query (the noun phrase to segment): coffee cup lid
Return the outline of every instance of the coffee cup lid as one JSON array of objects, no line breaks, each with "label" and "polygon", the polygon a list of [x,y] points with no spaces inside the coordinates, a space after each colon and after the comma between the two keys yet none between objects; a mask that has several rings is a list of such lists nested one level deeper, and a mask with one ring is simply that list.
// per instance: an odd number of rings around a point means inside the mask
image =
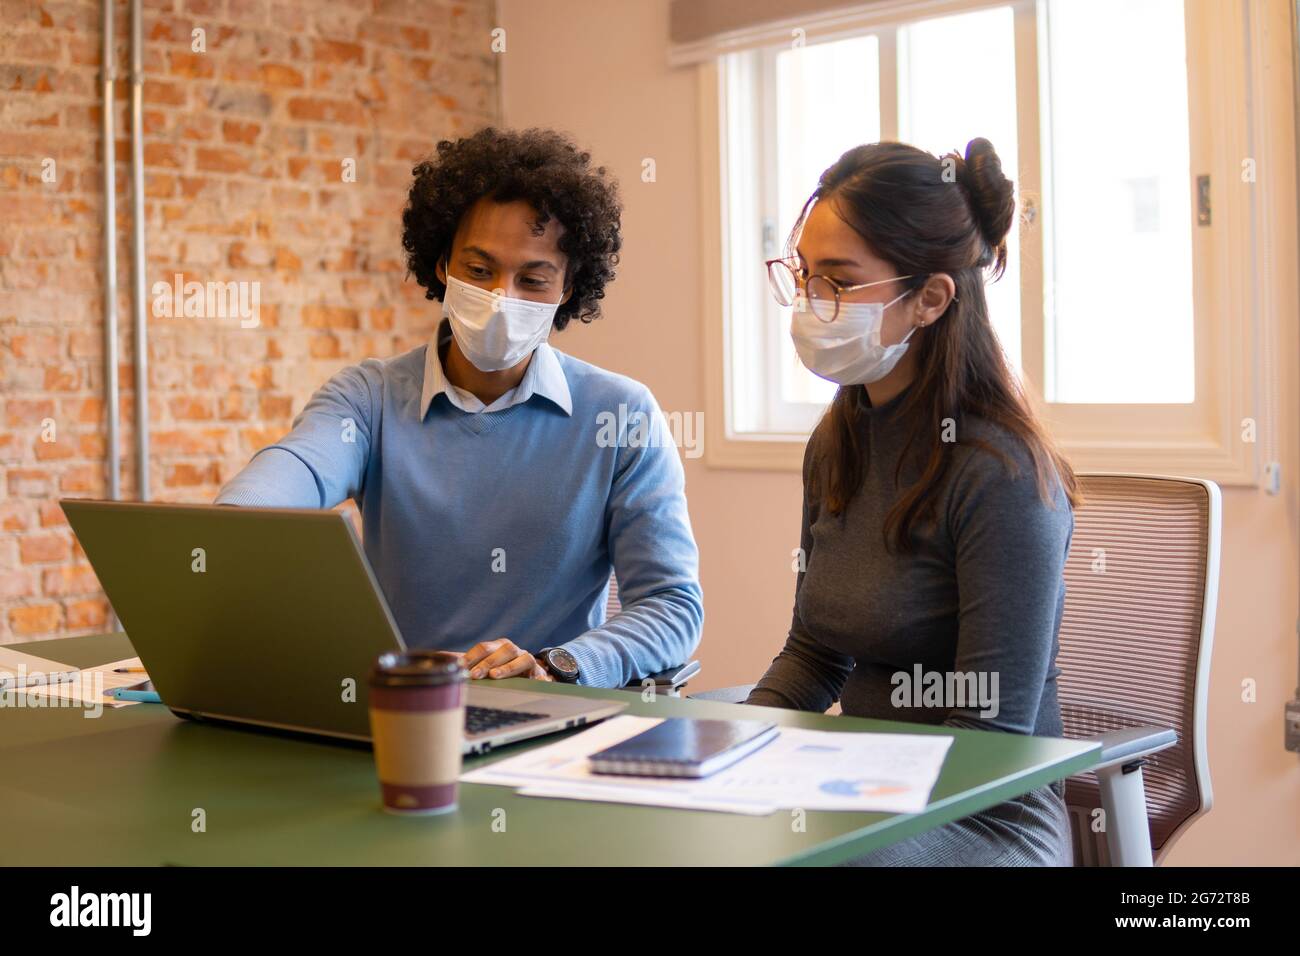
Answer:
[{"label": "coffee cup lid", "polygon": [[378,657],[371,672],[371,683],[383,686],[434,686],[466,680],[468,676],[459,655],[452,652],[412,649],[407,651],[385,653]]}]

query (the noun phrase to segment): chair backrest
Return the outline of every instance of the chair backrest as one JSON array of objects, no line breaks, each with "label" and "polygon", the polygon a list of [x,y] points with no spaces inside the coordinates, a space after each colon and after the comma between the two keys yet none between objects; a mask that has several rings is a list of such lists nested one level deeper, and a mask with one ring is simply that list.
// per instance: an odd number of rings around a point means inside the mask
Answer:
[{"label": "chair backrest", "polygon": [[621,601],[618,591],[617,579],[612,572],[609,581],[609,588],[606,611],[606,620],[608,620],[621,611]]},{"label": "chair backrest", "polygon": [[[1220,520],[1220,490],[1211,482],[1194,479],[1114,474],[1079,474],[1084,503],[1075,511],[1075,528],[1065,570],[1066,594],[1060,637],[1058,686],[1065,737],[1081,738],[1123,728],[1150,725],[1174,728],[1179,743],[1151,757],[1143,772],[1153,854],[1158,860],[1192,819],[1211,808],[1212,798],[1206,749],[1206,717],[1209,668],[1217,596]],[[1092,832],[1093,810],[1101,805],[1096,774],[1088,773],[1067,780],[1066,799],[1074,825],[1076,862],[1082,865],[1108,864],[1104,833]]]}]

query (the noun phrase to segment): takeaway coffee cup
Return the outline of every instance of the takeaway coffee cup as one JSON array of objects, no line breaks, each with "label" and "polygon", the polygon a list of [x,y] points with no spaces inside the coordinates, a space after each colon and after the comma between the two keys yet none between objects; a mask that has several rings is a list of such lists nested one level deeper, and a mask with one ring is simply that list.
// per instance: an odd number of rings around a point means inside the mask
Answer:
[{"label": "takeaway coffee cup", "polygon": [[412,650],[382,654],[376,661],[370,676],[369,712],[375,759],[384,809],[392,813],[418,815],[442,813],[454,810],[457,804],[457,779],[460,774],[467,673],[458,654],[440,651]]}]

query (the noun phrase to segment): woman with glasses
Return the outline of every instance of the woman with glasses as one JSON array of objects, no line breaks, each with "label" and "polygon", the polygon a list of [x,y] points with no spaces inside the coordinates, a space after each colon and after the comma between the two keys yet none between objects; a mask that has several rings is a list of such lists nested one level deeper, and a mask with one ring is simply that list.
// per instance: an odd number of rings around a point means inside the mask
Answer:
[{"label": "woman with glasses", "polygon": [[[1053,448],[1005,358],[990,322],[983,283],[1003,273],[1015,206],[1012,187],[990,142],[975,138],[964,152],[940,158],[906,144],[885,142],[856,147],[825,171],[792,232],[787,256],[767,264],[773,295],[792,310],[791,332],[799,357],[812,372],[841,386],[805,452],[803,520],[793,620],[785,645],[747,700],[754,704],[823,712],[838,699],[848,715],[1011,733],[1061,736],[1055,661],[1064,594],[1063,572],[1077,492],[1072,469]],[[1062,782],[1057,783],[856,859],[858,865],[1070,865],[1073,856]]]}]

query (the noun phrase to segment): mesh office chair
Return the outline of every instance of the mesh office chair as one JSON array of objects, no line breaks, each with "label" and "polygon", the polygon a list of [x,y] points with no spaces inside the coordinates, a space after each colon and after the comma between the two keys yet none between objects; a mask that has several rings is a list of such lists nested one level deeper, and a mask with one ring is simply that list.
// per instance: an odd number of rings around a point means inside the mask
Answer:
[{"label": "mesh office chair", "polygon": [[[1065,738],[1095,738],[1104,745],[1098,768],[1067,780],[1066,801],[1071,817],[1076,865],[1152,866],[1190,823],[1213,806],[1206,745],[1207,693],[1217,594],[1221,515],[1220,491],[1213,482],[1186,478],[1108,474],[1080,474],[1084,503],[1075,511],[1075,528],[1064,573],[1067,589],[1060,638],[1058,690]],[[696,693],[691,697],[743,703],[753,684]]]},{"label": "mesh office chair", "polygon": [[1206,745],[1207,699],[1219,569],[1221,498],[1216,484],[1198,479],[1088,473],[1080,476],[1084,505],[1076,512],[1074,535],[1065,570],[1067,592],[1060,634],[1059,691],[1065,737],[1095,737],[1104,743],[1100,767],[1067,780],[1065,800],[1071,812],[1077,865],[1151,866],[1163,856],[1194,819],[1212,808],[1212,795]]}]

